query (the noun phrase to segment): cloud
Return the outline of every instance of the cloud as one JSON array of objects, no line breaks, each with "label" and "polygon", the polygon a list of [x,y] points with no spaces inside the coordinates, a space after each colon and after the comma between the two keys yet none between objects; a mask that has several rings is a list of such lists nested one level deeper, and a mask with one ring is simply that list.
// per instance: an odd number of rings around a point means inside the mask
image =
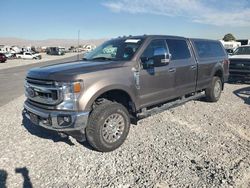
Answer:
[{"label": "cloud", "polygon": [[205,24],[220,26],[241,27],[246,27],[250,26],[250,8],[248,0],[239,0],[235,2],[226,0],[217,1],[217,0],[179,0],[111,0],[103,4],[103,5],[111,10],[111,11],[119,13],[120,12],[127,12],[133,14],[153,14],[166,16],[171,17],[182,17],[190,21],[198,23]]}]

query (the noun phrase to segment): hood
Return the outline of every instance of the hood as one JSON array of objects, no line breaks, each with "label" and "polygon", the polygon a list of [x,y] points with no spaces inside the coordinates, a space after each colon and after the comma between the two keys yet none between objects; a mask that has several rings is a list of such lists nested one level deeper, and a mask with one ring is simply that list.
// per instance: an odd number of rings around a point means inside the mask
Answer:
[{"label": "hood", "polygon": [[50,80],[73,80],[80,74],[88,73],[92,72],[101,71],[106,69],[117,68],[122,66],[122,62],[106,61],[97,62],[95,61],[74,61],[76,62],[71,62],[52,65],[36,68],[30,69],[27,75],[27,77],[39,79]]},{"label": "hood", "polygon": [[248,55],[235,55],[229,56],[229,59],[250,59],[250,54]]}]

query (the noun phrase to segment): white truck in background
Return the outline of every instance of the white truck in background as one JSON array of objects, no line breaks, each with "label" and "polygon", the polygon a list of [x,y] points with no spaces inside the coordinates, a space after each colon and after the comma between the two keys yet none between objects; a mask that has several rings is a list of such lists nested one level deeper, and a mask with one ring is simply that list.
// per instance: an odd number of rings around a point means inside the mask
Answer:
[{"label": "white truck in background", "polygon": [[241,46],[241,42],[233,41],[228,41],[220,40],[220,41],[226,50],[229,55],[232,55],[235,49]]},{"label": "white truck in background", "polygon": [[16,58],[23,59],[41,59],[42,58],[40,54],[39,53],[27,52],[22,52],[17,54],[16,53]]}]

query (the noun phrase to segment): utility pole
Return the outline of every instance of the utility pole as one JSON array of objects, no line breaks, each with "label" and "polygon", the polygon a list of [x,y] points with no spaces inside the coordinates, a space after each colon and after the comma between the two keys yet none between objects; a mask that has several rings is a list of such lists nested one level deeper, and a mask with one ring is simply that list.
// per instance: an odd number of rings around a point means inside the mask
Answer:
[{"label": "utility pole", "polygon": [[80,60],[79,55],[79,47],[80,43],[79,45],[80,39],[80,30],[78,30],[78,44],[77,49],[78,55],[77,56],[77,60]]}]

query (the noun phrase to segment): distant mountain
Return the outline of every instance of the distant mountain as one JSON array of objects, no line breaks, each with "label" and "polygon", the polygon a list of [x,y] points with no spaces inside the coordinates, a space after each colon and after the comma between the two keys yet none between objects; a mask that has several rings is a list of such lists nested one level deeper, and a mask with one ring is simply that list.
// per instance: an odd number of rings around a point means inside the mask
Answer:
[{"label": "distant mountain", "polygon": [[[0,45],[16,45],[21,47],[24,46],[34,46],[38,47],[47,46],[62,46],[64,47],[77,46],[78,42],[78,40],[76,39],[55,39],[37,40],[31,40],[18,38],[10,37],[0,37]],[[108,39],[89,39],[87,40],[80,40],[79,44],[81,45],[86,44],[99,45]]]}]

